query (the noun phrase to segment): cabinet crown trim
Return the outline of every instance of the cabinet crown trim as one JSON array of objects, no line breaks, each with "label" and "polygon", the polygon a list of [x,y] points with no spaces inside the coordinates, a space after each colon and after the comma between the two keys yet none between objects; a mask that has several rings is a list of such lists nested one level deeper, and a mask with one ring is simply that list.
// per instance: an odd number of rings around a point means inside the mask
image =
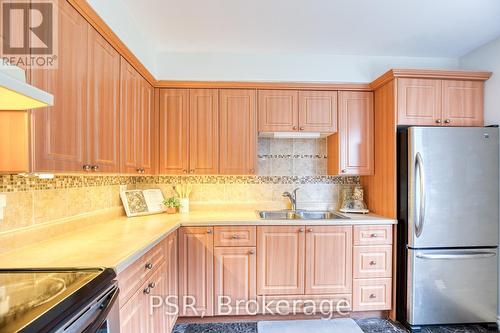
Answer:
[{"label": "cabinet crown trim", "polygon": [[415,69],[391,69],[378,78],[370,84],[370,89],[375,90],[384,85],[388,82],[396,78],[413,78],[432,79],[455,80],[487,81],[492,76],[492,72],[480,71],[437,70]]}]

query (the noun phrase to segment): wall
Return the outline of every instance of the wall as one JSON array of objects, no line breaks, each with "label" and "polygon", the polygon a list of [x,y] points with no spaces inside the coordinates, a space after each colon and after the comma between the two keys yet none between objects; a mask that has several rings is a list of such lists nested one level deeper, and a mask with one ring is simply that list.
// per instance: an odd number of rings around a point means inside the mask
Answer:
[{"label": "wall", "polygon": [[460,67],[465,69],[478,70],[485,70],[493,72],[493,76],[486,82],[485,89],[485,125],[500,124],[500,38],[497,39],[479,48],[464,56],[460,60]]},{"label": "wall", "polygon": [[453,58],[398,57],[378,56],[322,55],[302,54],[249,54],[209,53],[161,53],[157,58],[156,78],[166,80],[207,80],[238,81],[319,81],[342,82],[370,82],[381,74],[392,68],[401,68],[452,69],[458,67],[458,60]]}]

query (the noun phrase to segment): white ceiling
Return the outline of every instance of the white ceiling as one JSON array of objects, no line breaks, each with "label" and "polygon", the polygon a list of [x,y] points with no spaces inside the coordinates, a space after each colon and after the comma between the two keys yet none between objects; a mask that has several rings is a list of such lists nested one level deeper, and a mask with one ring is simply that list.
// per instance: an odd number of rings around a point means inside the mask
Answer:
[{"label": "white ceiling", "polygon": [[[156,53],[167,52],[188,52],[239,53],[255,54],[264,53],[282,53],[425,57],[459,57],[500,35],[500,0],[494,0],[141,0],[113,1],[114,6],[125,6],[116,9],[115,13],[125,10],[134,22],[123,22],[132,25],[153,43]],[[93,0],[90,4],[104,1]]]}]

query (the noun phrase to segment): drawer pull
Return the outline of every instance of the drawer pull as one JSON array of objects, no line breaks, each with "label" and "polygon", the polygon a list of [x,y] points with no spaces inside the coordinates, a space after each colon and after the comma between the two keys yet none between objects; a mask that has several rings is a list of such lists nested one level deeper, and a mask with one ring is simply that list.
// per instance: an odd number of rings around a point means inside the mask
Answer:
[{"label": "drawer pull", "polygon": [[252,255],[256,252],[254,250],[250,250],[249,253],[250,254]]},{"label": "drawer pull", "polygon": [[212,232],[211,228],[210,230],[209,228],[207,231],[207,234],[211,234]]},{"label": "drawer pull", "polygon": [[371,299],[375,299],[376,297],[376,295],[374,294],[370,294],[369,297]]},{"label": "drawer pull", "polygon": [[376,261],[371,261],[370,260],[369,265],[373,266],[376,265]]},{"label": "drawer pull", "polygon": [[145,294],[150,294],[151,293],[151,289],[152,288],[148,287],[144,289],[143,292]]},{"label": "drawer pull", "polygon": [[150,282],[148,285],[148,287],[152,289],[155,288],[155,282]]},{"label": "drawer pull", "polygon": [[234,239],[238,239],[241,237],[237,234],[233,234],[232,237]]},{"label": "drawer pull", "polygon": [[304,228],[300,228],[299,231],[299,232],[303,233],[301,232],[304,232]]},{"label": "drawer pull", "polygon": [[145,266],[145,268],[151,270],[153,268],[153,264],[151,263],[147,263]]},{"label": "drawer pull", "polygon": [[309,227],[308,232],[313,232],[313,230],[314,229],[310,228]]},{"label": "drawer pull", "polygon": [[372,233],[371,235],[370,233],[370,238],[375,238],[379,237],[378,234]]}]

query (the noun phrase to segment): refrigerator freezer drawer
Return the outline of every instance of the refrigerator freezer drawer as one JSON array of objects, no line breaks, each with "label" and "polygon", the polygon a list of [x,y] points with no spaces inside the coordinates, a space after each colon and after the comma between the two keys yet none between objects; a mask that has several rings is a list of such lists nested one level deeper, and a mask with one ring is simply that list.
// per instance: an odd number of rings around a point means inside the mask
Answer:
[{"label": "refrigerator freezer drawer", "polygon": [[454,324],[463,323],[491,323],[496,322],[498,277],[497,269],[498,265],[497,249],[484,248],[485,249],[435,250],[408,250],[407,321],[412,325]]}]

